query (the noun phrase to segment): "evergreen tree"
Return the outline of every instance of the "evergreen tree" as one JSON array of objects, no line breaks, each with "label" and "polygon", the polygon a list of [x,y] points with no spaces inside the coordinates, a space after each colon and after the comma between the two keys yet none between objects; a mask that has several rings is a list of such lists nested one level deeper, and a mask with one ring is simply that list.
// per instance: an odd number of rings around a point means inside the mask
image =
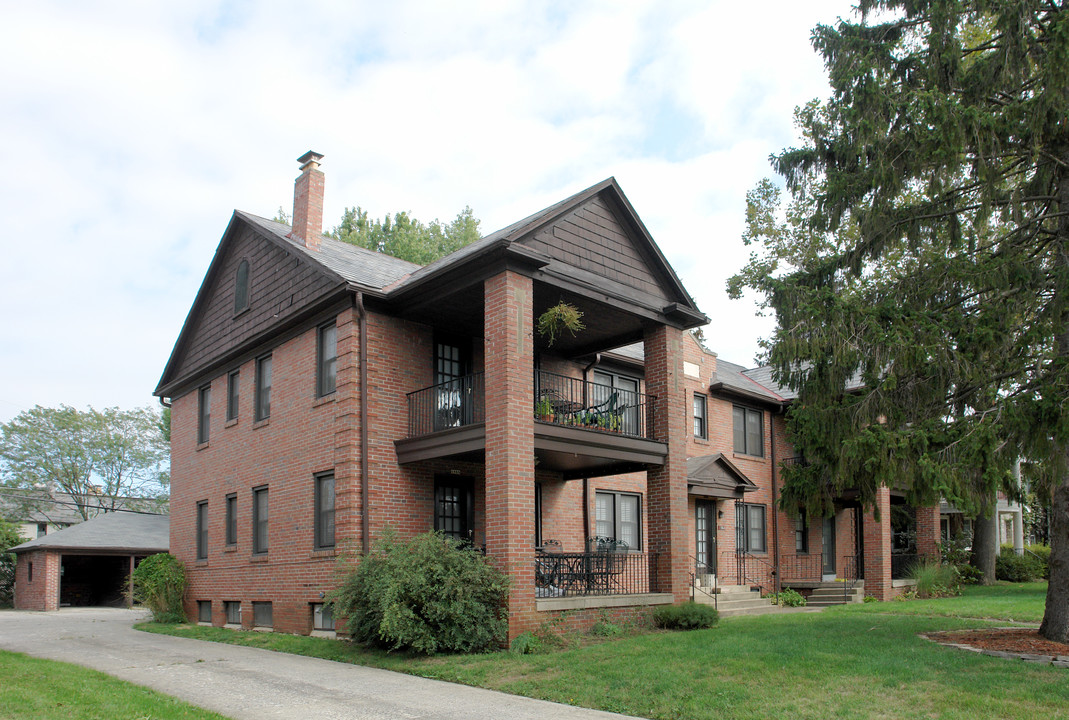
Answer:
[{"label": "evergreen tree", "polygon": [[751,222],[750,240],[770,241],[729,288],[756,287],[776,314],[778,327],[766,350],[778,380],[799,392],[789,419],[791,436],[810,464],[785,469],[785,495],[819,507],[846,488],[856,488],[869,506],[881,484],[903,490],[913,504],[933,503],[942,495],[959,505],[978,507],[1003,484],[1016,457],[1034,459],[1046,473],[1034,489],[1052,499],[1050,580],[1041,634],[1069,643],[1069,116],[1069,9],[1065,0],[860,0],[860,20],[815,28],[812,43],[824,57],[833,93],[827,102],[800,110],[804,142],[772,159],[795,199],[799,247]]},{"label": "evergreen tree", "polygon": [[466,207],[451,223],[443,224],[436,220],[426,225],[403,211],[392,215],[388,214],[381,220],[368,217],[368,212],[358,206],[345,209],[341,222],[327,234],[336,239],[422,265],[426,265],[479,239],[479,223],[470,207]]}]

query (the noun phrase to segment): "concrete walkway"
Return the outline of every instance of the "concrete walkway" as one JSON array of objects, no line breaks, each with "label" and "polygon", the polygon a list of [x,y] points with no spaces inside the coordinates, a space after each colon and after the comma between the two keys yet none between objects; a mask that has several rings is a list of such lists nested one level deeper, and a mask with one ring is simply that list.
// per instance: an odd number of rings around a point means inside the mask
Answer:
[{"label": "concrete walkway", "polygon": [[147,617],[145,611],[96,608],[73,608],[49,613],[0,610],[0,648],[86,666],[159,691],[235,719],[296,718],[312,720],[321,718],[391,720],[400,718],[453,719],[593,720],[625,717],[386,671],[257,649],[140,632],[132,628],[133,623]]}]

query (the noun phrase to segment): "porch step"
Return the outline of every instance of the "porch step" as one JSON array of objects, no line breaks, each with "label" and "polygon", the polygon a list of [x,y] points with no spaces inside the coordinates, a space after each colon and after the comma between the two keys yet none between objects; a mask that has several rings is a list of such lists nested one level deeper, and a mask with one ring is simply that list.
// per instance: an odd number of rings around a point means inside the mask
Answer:
[{"label": "porch step", "polygon": [[807,600],[807,607],[822,607],[852,603],[862,603],[864,598],[864,589],[863,584],[859,584],[847,590],[842,583],[828,583],[813,589]]},{"label": "porch step", "polygon": [[718,586],[715,599],[705,591],[696,590],[694,594],[696,602],[716,606],[721,618],[745,615],[758,615],[779,610],[766,599],[761,598],[760,593],[747,586]]}]

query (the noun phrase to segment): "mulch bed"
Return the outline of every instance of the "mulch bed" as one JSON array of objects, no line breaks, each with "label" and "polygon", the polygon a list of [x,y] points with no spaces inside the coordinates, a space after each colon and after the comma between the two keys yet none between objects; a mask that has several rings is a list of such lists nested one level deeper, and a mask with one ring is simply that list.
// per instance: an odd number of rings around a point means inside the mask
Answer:
[{"label": "mulch bed", "polygon": [[937,632],[924,634],[929,639],[942,644],[964,645],[981,650],[1027,655],[1051,656],[1055,658],[1069,658],[1069,644],[1058,643],[1044,638],[1035,629],[999,628],[995,629]]}]

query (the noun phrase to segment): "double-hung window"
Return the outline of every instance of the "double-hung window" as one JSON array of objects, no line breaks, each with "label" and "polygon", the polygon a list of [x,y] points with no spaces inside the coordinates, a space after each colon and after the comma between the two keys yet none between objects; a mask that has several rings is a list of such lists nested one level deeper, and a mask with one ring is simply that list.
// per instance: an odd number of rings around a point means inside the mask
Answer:
[{"label": "double-hung window", "polygon": [[197,503],[196,508],[196,556],[197,560],[206,560],[208,556],[208,505],[207,501],[202,501]]},{"label": "double-hung window", "polygon": [[766,509],[764,505],[736,503],[737,540],[737,549],[746,552],[766,552],[766,531],[765,518]]},{"label": "double-hung window", "polygon": [[335,478],[333,472],[328,472],[315,475],[315,506],[314,539],[316,548],[333,548],[335,544]]},{"label": "double-hung window", "polygon": [[237,544],[237,494],[230,494],[226,496],[225,509],[225,541],[227,546],[232,546]]},{"label": "double-hung window", "polygon": [[741,454],[764,457],[763,429],[763,413],[758,410],[741,406],[733,406],[733,415],[734,451]]},{"label": "double-hung window", "polygon": [[228,422],[238,419],[239,401],[239,370],[233,370],[228,374],[227,381],[227,398],[226,419]]},{"label": "double-hung window", "polygon": [[337,342],[337,327],[335,322],[318,327],[317,340],[317,397],[322,397],[335,392],[336,388]]},{"label": "double-hung window", "polygon": [[693,437],[701,439],[707,439],[708,435],[707,420],[707,400],[704,394],[695,393],[693,397]]},{"label": "double-hung window", "polygon": [[595,531],[597,536],[611,538],[627,543],[629,549],[634,550],[641,549],[641,520],[640,515],[641,497],[636,494],[602,491],[598,491],[595,496],[596,505],[595,512]]},{"label": "double-hung window", "polygon": [[198,445],[209,442],[210,424],[210,410],[211,386],[209,385],[199,389],[198,394],[198,422],[197,439]]},{"label": "double-hung window", "polygon": [[253,489],[253,553],[258,554],[268,553],[268,488],[264,486]]},{"label": "double-hung window", "polygon": [[796,553],[809,553],[807,512],[804,507],[799,509],[794,519],[795,525]]},{"label": "double-hung window", "polygon": [[256,364],[255,405],[255,420],[260,421],[270,417],[271,409],[272,367],[272,355],[267,355],[257,359]]}]

